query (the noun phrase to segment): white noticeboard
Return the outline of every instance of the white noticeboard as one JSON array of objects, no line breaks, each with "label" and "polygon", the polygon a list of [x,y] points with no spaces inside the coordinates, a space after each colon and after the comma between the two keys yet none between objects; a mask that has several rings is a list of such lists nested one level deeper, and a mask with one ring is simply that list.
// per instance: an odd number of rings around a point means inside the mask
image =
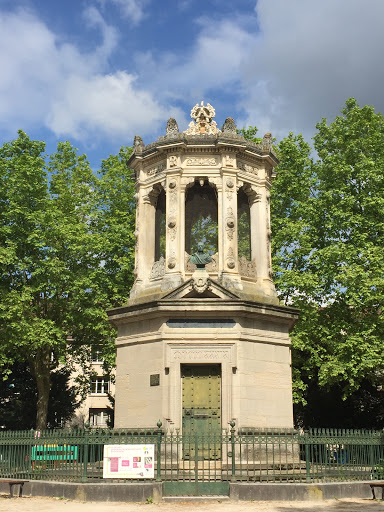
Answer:
[{"label": "white noticeboard", "polygon": [[103,478],[124,478],[131,479],[154,478],[154,445],[104,445],[103,474]]}]

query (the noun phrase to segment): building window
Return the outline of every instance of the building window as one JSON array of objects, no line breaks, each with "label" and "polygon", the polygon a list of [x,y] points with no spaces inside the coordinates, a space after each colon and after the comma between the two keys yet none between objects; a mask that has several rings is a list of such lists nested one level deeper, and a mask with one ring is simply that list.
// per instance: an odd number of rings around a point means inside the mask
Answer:
[{"label": "building window", "polygon": [[104,362],[104,358],[103,358],[101,349],[98,347],[92,347],[91,352],[91,359],[92,363],[102,363]]},{"label": "building window", "polygon": [[110,388],[110,381],[109,377],[97,377],[92,379],[91,384],[91,393],[94,394],[106,394],[109,392]]},{"label": "building window", "polygon": [[109,413],[107,409],[89,409],[89,418],[90,426],[93,427],[107,427],[110,419],[110,417]]}]

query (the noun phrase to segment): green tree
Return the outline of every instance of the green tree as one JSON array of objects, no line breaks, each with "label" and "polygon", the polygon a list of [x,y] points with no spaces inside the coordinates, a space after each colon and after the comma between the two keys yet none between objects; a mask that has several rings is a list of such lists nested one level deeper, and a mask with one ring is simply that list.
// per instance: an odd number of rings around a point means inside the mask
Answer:
[{"label": "green tree", "polygon": [[[320,385],[342,384],[345,396],[358,389],[363,379],[367,379],[373,384],[381,384],[383,379],[382,342],[384,334],[382,308],[384,301],[384,150],[384,117],[370,106],[359,107],[355,99],[349,99],[339,116],[330,124],[324,119],[317,126],[314,144],[319,157],[314,166],[317,182],[316,207],[313,211],[313,223],[316,228],[312,251],[308,256],[308,267],[316,279],[312,291],[312,299],[318,306],[316,331],[312,333],[312,346],[319,346],[315,359],[319,369],[318,380]],[[312,359],[314,351],[312,347],[306,354]]]},{"label": "green tree", "polygon": [[[34,428],[36,419],[37,393],[36,380],[31,373],[27,364],[21,362],[13,364],[10,368],[11,374],[7,380],[0,380],[0,415],[1,421],[0,428],[12,430],[25,430]],[[76,391],[75,387],[69,385],[69,371],[63,367],[52,372],[51,377],[51,384],[49,406],[47,421],[47,425],[51,428],[61,427],[65,422],[71,418],[78,404],[76,396]]]},{"label": "green tree", "polygon": [[[122,172],[125,150],[117,157],[112,157],[103,163],[100,178],[93,173],[85,156],[80,154],[67,142],[58,144],[57,152],[45,164],[44,143],[31,140],[20,130],[18,139],[0,147],[0,321],[1,363],[8,368],[15,361],[26,361],[37,384],[37,406],[36,429],[46,428],[52,371],[60,365],[69,365],[75,360],[84,362],[89,352],[85,347],[108,344],[112,355],[113,330],[107,322],[106,308],[125,299],[122,283],[126,278],[125,295],[129,287],[130,277],[132,222],[133,196],[124,195],[124,212],[122,212],[122,198],[118,197],[120,188],[126,193],[129,188],[125,182],[128,171]],[[113,242],[116,246],[116,253],[111,256]]]},{"label": "green tree", "polygon": [[361,395],[376,397],[375,387],[382,384],[384,372],[382,360],[383,320],[382,310],[384,286],[384,193],[384,118],[370,106],[359,107],[355,99],[349,99],[340,116],[330,123],[324,119],[317,126],[314,144],[317,154],[315,159],[311,159],[311,149],[301,135],[288,134],[275,148],[280,160],[271,192],[271,215],[273,266],[275,279],[280,299],[284,304],[296,306],[301,310],[299,319],[291,335],[293,352],[294,400],[303,405],[321,391],[322,401],[328,393],[338,394],[340,400],[349,398],[356,403]]}]

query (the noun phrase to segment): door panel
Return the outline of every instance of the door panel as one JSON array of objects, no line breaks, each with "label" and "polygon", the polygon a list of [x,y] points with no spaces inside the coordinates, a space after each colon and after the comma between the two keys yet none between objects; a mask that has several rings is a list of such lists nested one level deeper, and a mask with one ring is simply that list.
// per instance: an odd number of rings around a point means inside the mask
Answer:
[{"label": "door panel", "polygon": [[185,459],[191,459],[195,458],[196,448],[198,449],[198,460],[216,460],[221,458],[221,444],[218,440],[221,433],[221,365],[181,365],[182,387],[182,417],[183,437],[185,441],[183,450]]}]

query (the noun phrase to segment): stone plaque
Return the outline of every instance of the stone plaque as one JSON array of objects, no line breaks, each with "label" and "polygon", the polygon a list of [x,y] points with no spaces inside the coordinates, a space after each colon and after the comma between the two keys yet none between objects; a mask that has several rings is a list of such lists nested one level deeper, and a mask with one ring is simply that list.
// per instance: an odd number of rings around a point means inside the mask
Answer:
[{"label": "stone plaque", "polygon": [[151,374],[150,377],[150,386],[159,386],[160,384],[160,374]]}]

